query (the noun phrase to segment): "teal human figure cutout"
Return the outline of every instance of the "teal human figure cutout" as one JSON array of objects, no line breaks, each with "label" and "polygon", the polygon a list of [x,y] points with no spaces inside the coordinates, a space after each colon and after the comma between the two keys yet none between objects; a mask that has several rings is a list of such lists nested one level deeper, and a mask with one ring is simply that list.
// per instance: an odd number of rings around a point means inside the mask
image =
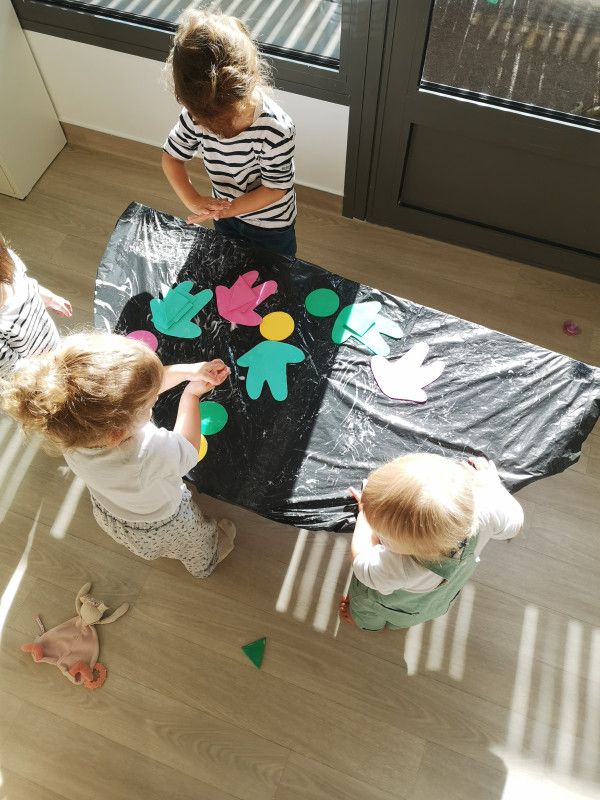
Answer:
[{"label": "teal human figure cutout", "polygon": [[299,348],[282,341],[290,336],[296,324],[290,315],[284,312],[272,312],[264,317],[260,327],[260,331],[266,341],[261,342],[237,359],[237,365],[249,368],[246,377],[246,389],[249,397],[254,400],[258,399],[262,392],[264,384],[267,383],[273,397],[276,401],[283,401],[288,397],[287,374],[287,365],[304,362],[305,354]]},{"label": "teal human figure cutout", "polygon": [[[389,344],[383,339],[383,335],[393,338],[401,338],[404,332],[397,323],[381,314],[382,304],[378,301],[368,301],[348,305],[342,308],[335,320],[331,333],[332,339],[336,344],[343,344],[351,337],[362,343],[372,352],[377,355],[386,356],[390,353]],[[339,298],[333,290],[327,289],[317,289],[310,293],[304,302],[308,312],[315,316],[322,317],[330,316],[336,312],[339,305]]]},{"label": "teal human figure cutout", "polygon": [[193,281],[185,281],[172,288],[163,287],[163,299],[153,298],[150,302],[153,324],[158,331],[170,336],[184,338],[198,338],[203,330],[196,324],[191,321],[199,312],[214,297],[211,289],[205,289],[194,295],[190,294],[194,285]]}]

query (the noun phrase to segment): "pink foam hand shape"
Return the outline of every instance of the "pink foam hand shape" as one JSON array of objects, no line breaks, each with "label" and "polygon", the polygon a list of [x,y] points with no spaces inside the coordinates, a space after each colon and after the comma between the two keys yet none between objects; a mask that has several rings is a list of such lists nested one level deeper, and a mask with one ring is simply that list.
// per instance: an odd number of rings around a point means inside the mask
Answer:
[{"label": "pink foam hand shape", "polygon": [[256,286],[252,286],[259,276],[258,270],[251,270],[239,277],[231,287],[217,286],[215,292],[218,312],[225,319],[234,323],[249,326],[257,326],[261,324],[262,318],[254,309],[270,296],[276,292],[278,287],[276,281],[270,280]]},{"label": "pink foam hand shape", "polygon": [[383,356],[374,356],[371,360],[371,367],[374,377],[382,392],[393,399],[422,403],[428,400],[423,388],[439,378],[445,367],[444,361],[433,361],[425,366],[421,366],[429,350],[428,345],[419,342],[400,358],[390,362]]}]

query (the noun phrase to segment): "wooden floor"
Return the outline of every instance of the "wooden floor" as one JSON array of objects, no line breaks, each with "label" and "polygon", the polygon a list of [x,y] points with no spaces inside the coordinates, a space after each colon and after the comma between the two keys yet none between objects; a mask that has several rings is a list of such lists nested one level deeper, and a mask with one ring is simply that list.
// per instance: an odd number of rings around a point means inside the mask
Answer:
[{"label": "wooden floor", "polygon": [[[489,544],[475,578],[448,617],[404,633],[369,635],[343,625],[336,634],[336,603],[349,571],[348,536],[304,532],[273,523],[236,508],[228,511],[238,525],[237,549],[207,581],[194,581],[176,561],[143,562],[112,542],[94,523],[85,490],[57,460],[21,440],[9,420],[0,418],[0,580],[4,591],[0,605],[0,799],[5,800],[339,800],[479,800],[600,797],[600,433],[590,435],[581,462],[563,474],[534,484],[518,495],[526,510],[526,532],[515,542]],[[342,274],[596,364],[600,362],[600,286],[516,263],[339,217],[338,200],[303,189],[298,227],[299,256]],[[0,227],[42,283],[73,300],[76,327],[90,323],[95,270],[116,218],[132,199],[181,215],[182,211],[160,172],[157,150],[69,130],[70,143],[24,202],[0,196]],[[34,664],[18,647],[36,634],[33,616],[40,612],[48,627],[71,617],[76,590],[91,579],[96,595],[113,605],[128,600],[133,609],[115,624],[101,629],[101,658],[110,671],[105,687],[94,693],[71,685],[52,667]],[[244,657],[239,646],[260,636],[269,637],[263,669],[257,671]],[[564,318],[576,318],[583,334],[568,339],[560,329]],[[209,511],[220,505],[206,498]]]}]

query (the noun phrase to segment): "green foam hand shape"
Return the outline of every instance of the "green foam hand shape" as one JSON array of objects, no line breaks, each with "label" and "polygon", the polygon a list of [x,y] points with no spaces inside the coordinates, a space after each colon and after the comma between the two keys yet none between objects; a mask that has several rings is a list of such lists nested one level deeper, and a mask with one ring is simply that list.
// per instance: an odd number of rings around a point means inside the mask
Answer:
[{"label": "green foam hand shape", "polygon": [[392,338],[400,338],[403,334],[402,330],[398,324],[380,314],[382,304],[376,300],[348,305],[339,312],[335,321],[332,332],[332,340],[337,344],[343,344],[350,336],[361,342],[375,354],[385,356],[389,354],[390,350],[389,346],[382,337],[382,333]]},{"label": "green foam hand shape", "polygon": [[162,300],[154,297],[150,302],[153,326],[160,332],[170,336],[189,339],[199,337],[203,331],[198,325],[191,321],[213,297],[213,292],[209,289],[205,289],[194,295],[190,294],[194,286],[193,281],[185,281],[166,291]]}]

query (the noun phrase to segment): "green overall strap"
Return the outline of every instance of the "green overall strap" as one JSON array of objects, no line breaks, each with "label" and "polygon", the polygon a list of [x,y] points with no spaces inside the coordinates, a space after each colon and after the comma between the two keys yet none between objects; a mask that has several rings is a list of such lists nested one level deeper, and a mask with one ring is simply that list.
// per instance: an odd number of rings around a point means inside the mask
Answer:
[{"label": "green overall strap", "polygon": [[423,561],[419,562],[424,567],[445,580],[449,580],[459,567],[462,561],[472,555],[474,552],[478,536],[476,534],[467,538],[466,543],[459,559],[451,558],[448,557],[438,561]]}]

